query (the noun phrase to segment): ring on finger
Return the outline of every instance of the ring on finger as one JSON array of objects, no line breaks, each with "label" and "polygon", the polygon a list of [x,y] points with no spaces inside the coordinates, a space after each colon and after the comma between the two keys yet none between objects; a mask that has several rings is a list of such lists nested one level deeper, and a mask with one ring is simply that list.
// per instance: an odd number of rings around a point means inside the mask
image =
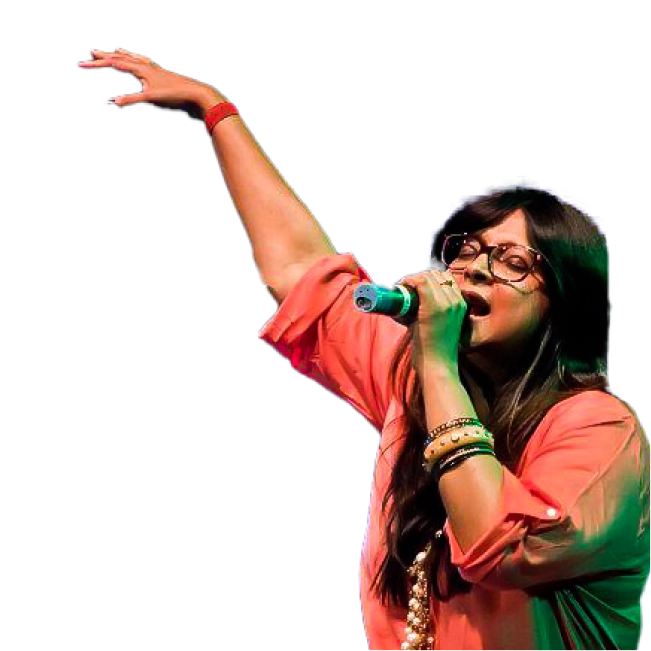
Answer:
[{"label": "ring on finger", "polygon": [[[449,272],[440,272],[436,271],[433,273],[440,274],[440,276],[436,276],[437,283],[442,286],[454,286],[454,280],[449,277]],[[442,282],[439,277],[443,277],[444,279]]]}]

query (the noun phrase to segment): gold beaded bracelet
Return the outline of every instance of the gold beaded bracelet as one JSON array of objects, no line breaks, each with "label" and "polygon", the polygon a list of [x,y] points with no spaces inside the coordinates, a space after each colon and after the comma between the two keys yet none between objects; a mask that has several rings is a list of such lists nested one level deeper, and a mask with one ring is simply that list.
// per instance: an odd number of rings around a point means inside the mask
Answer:
[{"label": "gold beaded bracelet", "polygon": [[429,438],[434,439],[440,434],[450,429],[456,428],[460,426],[472,425],[477,426],[482,426],[482,422],[477,419],[469,417],[463,417],[451,420],[438,426],[429,433]]},{"label": "gold beaded bracelet", "polygon": [[494,440],[490,432],[483,427],[479,428],[461,428],[462,432],[456,432],[439,436],[426,447],[423,454],[424,458],[423,466],[425,470],[430,471],[437,462],[450,453],[458,449],[472,444],[483,443],[488,443],[492,448],[494,445]]}]

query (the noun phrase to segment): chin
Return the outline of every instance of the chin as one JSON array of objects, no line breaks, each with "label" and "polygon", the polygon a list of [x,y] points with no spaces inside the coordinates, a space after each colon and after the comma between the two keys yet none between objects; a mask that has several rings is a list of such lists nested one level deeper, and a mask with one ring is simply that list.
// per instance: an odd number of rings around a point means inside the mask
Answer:
[{"label": "chin", "polygon": [[467,325],[462,331],[462,335],[460,339],[459,350],[469,352],[480,348],[491,343],[489,333],[486,329],[487,322],[481,320],[469,320]]}]

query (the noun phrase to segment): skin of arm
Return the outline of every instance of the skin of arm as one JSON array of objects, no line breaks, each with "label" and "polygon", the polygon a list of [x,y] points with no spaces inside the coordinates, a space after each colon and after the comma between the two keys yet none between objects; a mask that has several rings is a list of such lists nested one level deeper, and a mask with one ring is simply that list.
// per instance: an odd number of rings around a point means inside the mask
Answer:
[{"label": "skin of arm", "polygon": [[[295,276],[297,265],[309,264],[311,260],[330,254],[337,253],[329,238],[309,211],[284,180],[263,151],[239,115],[226,117],[216,124],[212,133],[212,142],[227,186],[252,245],[254,258],[263,282],[272,290],[279,292],[286,286],[292,268]],[[208,109],[218,103],[230,101],[211,86],[203,86],[198,89],[195,101],[203,118]]]},{"label": "skin of arm", "polygon": [[[496,458],[488,455],[477,455],[466,460],[443,475],[439,483],[439,491],[447,513],[450,525],[464,554],[493,525],[500,512],[503,472],[502,466]],[[421,379],[428,431],[450,420],[463,417],[479,418],[471,400],[459,377],[458,368],[454,365],[429,364],[425,366]]]}]

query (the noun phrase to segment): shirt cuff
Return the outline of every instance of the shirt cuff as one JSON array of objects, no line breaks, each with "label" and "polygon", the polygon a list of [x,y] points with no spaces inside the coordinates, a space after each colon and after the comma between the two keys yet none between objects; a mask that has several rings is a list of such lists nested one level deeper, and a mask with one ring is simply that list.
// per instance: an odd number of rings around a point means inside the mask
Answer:
[{"label": "shirt cuff", "polygon": [[451,553],[451,563],[457,567],[462,578],[471,583],[480,582],[507,558],[511,562],[523,559],[522,546],[528,534],[539,533],[554,526],[565,518],[565,511],[562,505],[554,498],[532,484],[528,486],[503,466],[502,507],[494,525],[487,530],[465,553],[460,546],[448,519],[444,526],[444,532],[449,542]]}]

